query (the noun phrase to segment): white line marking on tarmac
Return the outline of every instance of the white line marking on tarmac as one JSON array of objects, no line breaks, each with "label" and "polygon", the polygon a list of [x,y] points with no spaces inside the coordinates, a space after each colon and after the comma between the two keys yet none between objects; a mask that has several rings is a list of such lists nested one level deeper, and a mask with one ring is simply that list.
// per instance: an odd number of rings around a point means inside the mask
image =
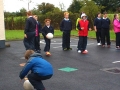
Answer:
[{"label": "white line marking on tarmac", "polygon": [[115,64],[116,63],[120,63],[120,61],[113,61],[115,62],[111,62]]},{"label": "white line marking on tarmac", "polygon": [[[58,46],[56,47],[52,47],[55,48],[62,48],[62,46]],[[69,45],[72,47],[77,47],[77,45]],[[86,44],[89,45],[93,45],[95,43],[88,43],[90,44]]]}]

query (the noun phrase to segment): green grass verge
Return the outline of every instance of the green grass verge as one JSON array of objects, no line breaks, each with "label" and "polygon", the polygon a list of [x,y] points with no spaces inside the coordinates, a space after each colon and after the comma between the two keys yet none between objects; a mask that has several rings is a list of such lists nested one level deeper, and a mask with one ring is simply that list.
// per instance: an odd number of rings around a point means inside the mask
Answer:
[{"label": "green grass verge", "polygon": [[[24,35],[24,31],[22,30],[7,30],[5,31],[6,37],[6,39],[7,41],[12,40],[23,40]],[[54,38],[55,37],[61,37],[62,36],[62,32],[59,30],[55,30]],[[97,37],[96,36],[94,31],[89,31],[89,33],[88,37],[93,38]],[[74,36],[78,36],[78,31],[74,30],[72,30],[71,35]],[[113,31],[110,32],[111,38],[111,40],[115,40],[115,35]],[[42,38],[42,35],[41,36]]]}]

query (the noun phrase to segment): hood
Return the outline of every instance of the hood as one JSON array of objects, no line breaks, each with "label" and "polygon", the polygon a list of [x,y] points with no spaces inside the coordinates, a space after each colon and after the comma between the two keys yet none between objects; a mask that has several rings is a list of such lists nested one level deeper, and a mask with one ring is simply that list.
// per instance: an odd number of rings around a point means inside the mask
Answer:
[{"label": "hood", "polygon": [[30,56],[31,57],[41,57],[42,59],[42,55],[39,53],[35,53]]}]

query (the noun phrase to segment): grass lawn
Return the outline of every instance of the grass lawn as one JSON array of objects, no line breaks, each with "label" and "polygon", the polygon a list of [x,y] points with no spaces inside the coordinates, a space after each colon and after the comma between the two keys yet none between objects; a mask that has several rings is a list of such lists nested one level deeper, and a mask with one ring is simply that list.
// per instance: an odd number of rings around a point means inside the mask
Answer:
[{"label": "grass lawn", "polygon": [[[22,30],[7,30],[5,31],[6,37],[6,39],[7,41],[12,40],[23,40],[24,35],[24,31]],[[54,37],[61,37],[62,36],[62,32],[59,30],[55,30],[55,33]],[[91,38],[95,38],[96,36],[95,37],[95,32],[93,31],[89,31],[89,37]],[[71,35],[74,36],[78,36],[78,31],[74,30],[73,29]],[[111,38],[111,40],[115,40],[115,35],[113,31],[110,32]],[[42,38],[42,35],[41,36]]]}]

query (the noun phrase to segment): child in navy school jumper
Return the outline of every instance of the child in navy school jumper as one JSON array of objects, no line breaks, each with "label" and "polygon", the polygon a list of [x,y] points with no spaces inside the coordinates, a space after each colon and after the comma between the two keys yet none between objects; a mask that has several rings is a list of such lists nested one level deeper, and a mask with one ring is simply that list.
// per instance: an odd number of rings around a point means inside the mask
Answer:
[{"label": "child in navy school jumper", "polygon": [[40,53],[40,49],[41,51],[40,46],[40,39],[41,27],[42,29],[40,22],[38,22],[38,16],[36,15],[34,15],[34,19],[36,20],[37,24],[36,25],[36,29],[35,42],[35,49],[37,53]]},{"label": "child in navy school jumper", "polygon": [[34,50],[35,50],[34,39],[35,41],[35,34],[36,24],[36,20],[34,19],[31,11],[28,11],[27,13],[27,17],[28,17],[26,21],[26,23],[24,33],[24,38],[23,42],[26,49],[27,50],[31,49]]},{"label": "child in navy school jumper", "polygon": [[[52,77],[53,73],[53,68],[51,64],[49,62],[42,58],[41,54],[37,53],[36,53],[32,50],[27,50],[25,54],[25,58],[27,61],[26,65],[24,67],[20,73],[19,77],[20,77],[21,80],[25,78],[26,74],[27,76],[27,77],[30,82],[36,90],[45,90],[45,88],[42,82],[44,80],[50,79]],[[31,72],[31,73],[28,72],[32,71]]]},{"label": "child in navy school jumper", "polygon": [[102,27],[101,31],[102,41],[102,47],[105,47],[105,39],[107,43],[107,45],[108,49],[109,48],[111,44],[110,39],[110,20],[111,19],[107,18],[107,13],[105,11],[103,14],[102,22],[102,26],[100,27]]},{"label": "child in navy school jumper", "polygon": [[87,16],[84,12],[81,16],[81,20],[78,21],[78,26],[77,27],[79,31],[78,30],[79,38],[78,51],[78,53],[86,54],[89,52],[86,50],[87,42],[88,30],[90,29],[91,31],[91,28],[89,28],[89,21],[87,20]]},{"label": "child in navy school jumper", "polygon": [[101,39],[101,28],[102,22],[101,13],[98,13],[97,16],[97,18],[95,18],[94,23],[94,27],[96,34],[97,43],[99,43],[96,45],[100,46],[102,42]]},{"label": "child in navy school jumper", "polygon": [[46,53],[46,55],[51,55],[50,50],[50,46],[51,40],[46,37],[47,34],[50,33],[54,34],[54,28],[50,25],[51,21],[50,19],[45,19],[45,25],[42,29],[42,33],[44,37],[44,39],[46,43],[44,50]]},{"label": "child in navy school jumper", "polygon": [[64,51],[71,50],[73,49],[71,48],[70,47],[70,36],[72,28],[72,22],[69,18],[69,13],[67,12],[65,12],[64,15],[65,18],[63,19],[60,25],[60,29],[63,33],[62,38],[62,47]]}]

